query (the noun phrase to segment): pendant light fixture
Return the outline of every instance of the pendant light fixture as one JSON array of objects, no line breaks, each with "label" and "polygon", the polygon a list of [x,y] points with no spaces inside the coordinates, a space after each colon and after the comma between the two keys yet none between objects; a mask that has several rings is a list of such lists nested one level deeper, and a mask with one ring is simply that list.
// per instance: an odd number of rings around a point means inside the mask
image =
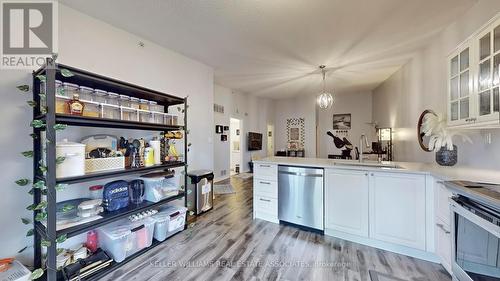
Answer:
[{"label": "pendant light fixture", "polygon": [[326,72],[325,70],[326,66],[324,65],[319,66],[319,67],[321,71],[323,79],[323,89],[322,91],[317,98],[317,102],[318,106],[322,109],[326,109],[330,108],[333,104],[333,98],[332,94],[326,91],[326,83],[325,78]]}]

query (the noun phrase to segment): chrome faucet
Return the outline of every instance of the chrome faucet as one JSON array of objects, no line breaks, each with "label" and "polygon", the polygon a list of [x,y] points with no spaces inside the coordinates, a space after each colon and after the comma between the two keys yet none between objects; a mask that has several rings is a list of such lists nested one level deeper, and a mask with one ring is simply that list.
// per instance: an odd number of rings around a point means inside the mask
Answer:
[{"label": "chrome faucet", "polygon": [[365,134],[362,134],[360,137],[359,154],[359,161],[360,163],[363,162],[363,154],[364,146],[366,146],[366,148],[369,148],[368,140]]}]

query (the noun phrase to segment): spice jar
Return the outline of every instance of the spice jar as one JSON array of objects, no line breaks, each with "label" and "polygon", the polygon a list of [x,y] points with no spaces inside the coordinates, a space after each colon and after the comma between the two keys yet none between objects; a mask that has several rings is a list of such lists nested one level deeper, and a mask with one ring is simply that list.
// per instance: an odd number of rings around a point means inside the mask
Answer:
[{"label": "spice jar", "polygon": [[107,91],[96,89],[94,92],[93,102],[94,101],[100,103],[106,103],[106,101]]},{"label": "spice jar", "polygon": [[131,98],[129,96],[123,95],[119,95],[119,98],[120,106],[125,107],[129,107],[130,109],[131,105]]},{"label": "spice jar", "polygon": [[135,109],[139,109],[140,107],[140,100],[139,98],[131,97],[130,100],[130,107]]},{"label": "spice jar", "polygon": [[84,104],[85,104],[85,108],[83,112],[83,116],[90,117],[99,118],[101,114],[100,105],[100,104],[95,102],[85,101]]},{"label": "spice jar", "polygon": [[71,83],[65,82],[63,84],[65,96],[72,97],[73,97],[74,94],[79,94],[79,85]]},{"label": "spice jar", "polygon": [[140,99],[140,104],[139,109],[144,110],[149,110],[149,101],[144,99]]},{"label": "spice jar", "polygon": [[108,94],[106,98],[106,103],[112,105],[119,105],[119,95],[115,93],[111,92],[108,92]]},{"label": "spice jar", "polygon": [[93,97],[93,93],[94,89],[89,87],[84,86],[80,86],[79,88],[80,92],[80,99],[86,101],[92,101]]}]

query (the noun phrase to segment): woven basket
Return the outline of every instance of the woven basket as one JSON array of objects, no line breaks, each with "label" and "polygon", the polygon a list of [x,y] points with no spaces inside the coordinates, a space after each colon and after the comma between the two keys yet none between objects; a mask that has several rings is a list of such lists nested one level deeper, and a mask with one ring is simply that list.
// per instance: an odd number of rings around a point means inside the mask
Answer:
[{"label": "woven basket", "polygon": [[98,158],[90,159],[86,159],[85,162],[85,172],[88,173],[103,171],[110,170],[120,169],[124,169],[125,167],[125,157],[121,156],[120,157]]}]

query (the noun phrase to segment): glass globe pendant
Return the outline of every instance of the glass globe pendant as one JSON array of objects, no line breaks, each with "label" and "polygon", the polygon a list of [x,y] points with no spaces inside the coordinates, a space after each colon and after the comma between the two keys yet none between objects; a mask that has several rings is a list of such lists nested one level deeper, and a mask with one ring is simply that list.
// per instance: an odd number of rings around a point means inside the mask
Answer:
[{"label": "glass globe pendant", "polygon": [[326,88],[325,75],[326,73],[324,64],[319,67],[321,69],[323,78],[323,90],[319,96],[317,98],[317,102],[318,106],[322,109],[326,109],[330,108],[333,104],[333,97],[331,93],[326,92]]}]

